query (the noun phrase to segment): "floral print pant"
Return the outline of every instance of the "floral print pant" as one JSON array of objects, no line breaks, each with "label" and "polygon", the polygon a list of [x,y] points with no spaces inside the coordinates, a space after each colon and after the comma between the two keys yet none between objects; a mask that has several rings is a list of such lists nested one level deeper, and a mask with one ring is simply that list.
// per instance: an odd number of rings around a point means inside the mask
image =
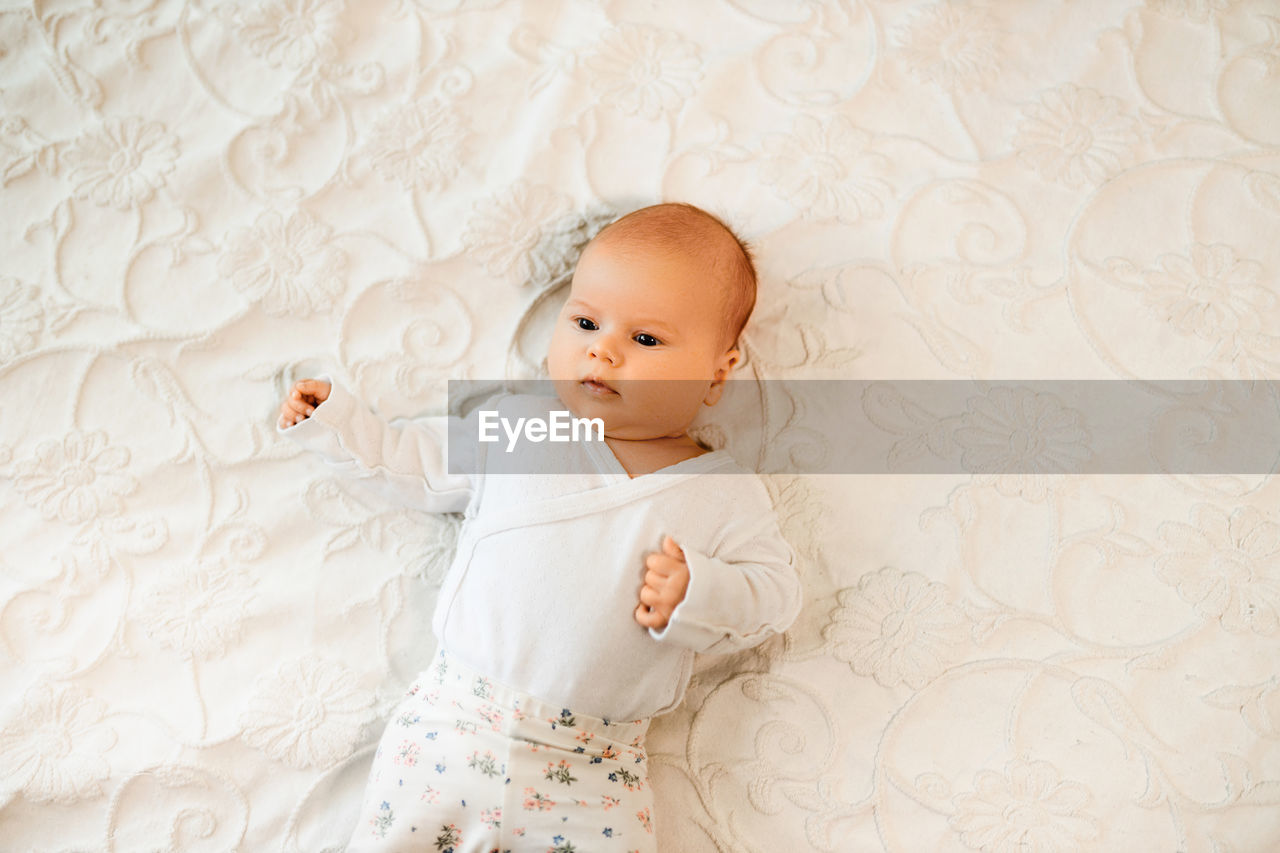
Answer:
[{"label": "floral print pant", "polygon": [[377,748],[357,825],[346,853],[415,853],[432,850],[441,853],[596,853],[656,853],[644,737],[650,721],[615,722],[591,717],[552,705],[494,681],[467,668],[442,649],[433,665],[419,676],[392,715]]}]

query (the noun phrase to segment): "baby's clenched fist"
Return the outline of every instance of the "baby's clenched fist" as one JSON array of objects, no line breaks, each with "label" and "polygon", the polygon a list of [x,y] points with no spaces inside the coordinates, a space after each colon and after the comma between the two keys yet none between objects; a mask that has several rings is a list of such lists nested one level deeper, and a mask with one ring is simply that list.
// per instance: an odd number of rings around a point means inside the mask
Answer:
[{"label": "baby's clenched fist", "polygon": [[636,621],[644,627],[660,630],[666,627],[674,610],[684,598],[688,587],[690,575],[683,551],[668,534],[663,540],[661,553],[650,553],[645,560],[646,572],[643,586],[640,592],[640,602],[634,614]]},{"label": "baby's clenched fist", "polygon": [[280,408],[279,428],[284,429],[290,427],[309,417],[317,406],[329,397],[331,387],[329,383],[314,379],[303,379],[296,382]]}]

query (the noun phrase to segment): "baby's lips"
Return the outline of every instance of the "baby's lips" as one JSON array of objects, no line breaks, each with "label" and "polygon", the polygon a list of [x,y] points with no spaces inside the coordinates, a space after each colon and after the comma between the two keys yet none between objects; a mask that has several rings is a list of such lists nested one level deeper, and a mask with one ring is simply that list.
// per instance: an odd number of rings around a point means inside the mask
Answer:
[{"label": "baby's lips", "polygon": [[582,378],[581,383],[590,391],[594,391],[598,393],[605,391],[615,394],[620,393],[614,387],[607,382],[597,377],[591,376]]}]

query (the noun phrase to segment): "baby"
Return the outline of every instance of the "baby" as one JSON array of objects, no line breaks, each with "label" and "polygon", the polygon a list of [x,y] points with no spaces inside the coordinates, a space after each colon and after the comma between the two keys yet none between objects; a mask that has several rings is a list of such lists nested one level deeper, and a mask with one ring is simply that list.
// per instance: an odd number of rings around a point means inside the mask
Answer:
[{"label": "baby", "polygon": [[[451,420],[444,416],[388,424],[327,378],[300,380],[281,406],[278,430],[342,470],[371,480],[404,503],[433,512],[464,512],[455,559],[442,585],[432,624],[439,647],[434,664],[417,677],[382,734],[349,851],[655,851],[653,804],[643,740],[651,718],[680,704],[697,654],[746,649],[791,626],[801,605],[798,576],[763,482],[724,451],[707,451],[686,432],[703,405],[716,405],[740,353],[734,346],[754,307],[756,278],[748,250],[719,219],[689,204],[662,204],[632,212],[604,228],[584,249],[550,343],[546,364],[556,395],[497,394],[480,407],[514,418],[567,410],[575,417],[602,419],[604,440],[538,444],[565,476],[501,476],[504,453],[457,449],[452,468],[444,450]],[[476,435],[475,413],[461,427]]]}]

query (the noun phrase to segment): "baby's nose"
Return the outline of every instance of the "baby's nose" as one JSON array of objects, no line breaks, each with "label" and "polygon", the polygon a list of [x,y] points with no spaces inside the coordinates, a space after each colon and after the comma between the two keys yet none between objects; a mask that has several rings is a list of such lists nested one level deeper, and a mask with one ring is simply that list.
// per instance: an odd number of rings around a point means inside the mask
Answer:
[{"label": "baby's nose", "polygon": [[589,346],[589,354],[594,357],[603,359],[612,363],[616,363],[616,348],[602,337],[597,339]]}]

